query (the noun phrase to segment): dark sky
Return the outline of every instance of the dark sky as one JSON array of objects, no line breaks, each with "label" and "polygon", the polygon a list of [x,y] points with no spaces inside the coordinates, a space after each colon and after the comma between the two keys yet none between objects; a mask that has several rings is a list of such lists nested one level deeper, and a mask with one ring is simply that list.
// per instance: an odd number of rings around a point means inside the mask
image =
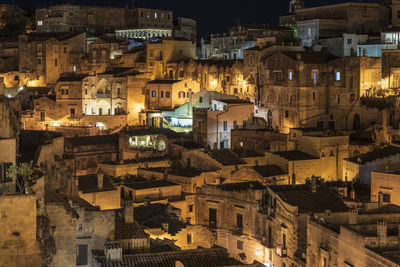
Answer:
[{"label": "dark sky", "polygon": [[[34,9],[38,5],[50,5],[60,3],[67,3],[93,5],[109,5],[122,6],[134,4],[135,6],[145,7],[167,9],[174,11],[174,17],[189,17],[195,19],[198,24],[198,33],[200,37],[212,33],[224,32],[231,26],[239,22],[243,24],[251,24],[256,23],[261,24],[265,23],[273,25],[278,23],[279,15],[288,13],[289,5],[290,0],[195,0],[76,0],[72,1],[60,0],[0,0],[2,2],[14,2],[26,8]],[[349,0],[305,0],[305,6],[312,6],[321,5],[324,3],[334,3],[349,2]],[[380,0],[352,0],[355,2],[377,2]]]}]

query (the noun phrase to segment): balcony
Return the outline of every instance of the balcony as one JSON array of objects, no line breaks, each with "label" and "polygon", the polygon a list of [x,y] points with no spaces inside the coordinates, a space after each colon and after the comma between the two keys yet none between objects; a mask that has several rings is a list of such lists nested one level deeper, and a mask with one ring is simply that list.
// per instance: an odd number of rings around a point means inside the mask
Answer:
[{"label": "balcony", "polygon": [[277,246],[276,249],[276,254],[281,257],[286,257],[287,255],[287,249],[285,247],[281,246]]},{"label": "balcony", "polygon": [[97,93],[96,96],[96,98],[110,98],[111,96],[111,94],[109,93]]}]

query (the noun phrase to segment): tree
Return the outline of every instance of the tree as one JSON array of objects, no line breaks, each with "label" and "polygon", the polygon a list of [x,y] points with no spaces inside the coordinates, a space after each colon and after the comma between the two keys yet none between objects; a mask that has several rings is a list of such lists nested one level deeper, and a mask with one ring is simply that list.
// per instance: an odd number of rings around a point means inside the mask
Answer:
[{"label": "tree", "polygon": [[28,163],[21,163],[18,165],[13,165],[7,169],[7,173],[6,174],[7,178],[13,180],[15,183],[17,191],[20,194],[24,194],[28,193],[32,184],[34,171],[33,165],[32,161]]}]

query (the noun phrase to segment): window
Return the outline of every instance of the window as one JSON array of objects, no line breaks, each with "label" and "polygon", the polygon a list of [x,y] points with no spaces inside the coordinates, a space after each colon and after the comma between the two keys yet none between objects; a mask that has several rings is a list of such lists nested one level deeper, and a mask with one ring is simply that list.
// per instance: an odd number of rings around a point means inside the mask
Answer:
[{"label": "window", "polygon": [[312,78],[314,82],[314,84],[316,84],[318,76],[318,73],[315,71],[313,71],[312,74]]},{"label": "window", "polygon": [[282,247],[285,248],[286,248],[286,235],[284,232],[282,235]]},{"label": "window", "polygon": [[38,63],[36,64],[41,65],[42,63],[41,58],[38,58],[37,61]]},{"label": "window", "polygon": [[89,94],[88,93],[88,89],[86,88],[85,88],[85,95]]},{"label": "window", "polygon": [[166,99],[167,98],[170,98],[170,92],[168,90],[165,94]]},{"label": "window", "polygon": [[82,228],[82,223],[79,223],[78,226],[78,230],[82,230],[83,226]]},{"label": "window", "polygon": [[64,47],[63,49],[63,53],[67,53],[67,47]]},{"label": "window", "polygon": [[287,110],[285,110],[285,118],[288,118],[289,116],[289,111]]},{"label": "window", "polygon": [[352,44],[352,39],[350,38],[348,39],[347,40],[347,44]]},{"label": "window", "polygon": [[108,111],[108,115],[111,115],[111,109],[109,107]]},{"label": "window", "polygon": [[199,103],[203,103],[203,97],[199,97]]},{"label": "window", "polygon": [[235,121],[237,120],[233,121],[233,128],[236,129],[237,125],[237,121]]},{"label": "window", "polygon": [[314,92],[313,91],[312,96],[313,100],[317,99],[316,98],[316,93]]},{"label": "window", "polygon": [[340,95],[337,95],[337,103],[339,106],[341,102],[341,98]]},{"label": "window", "polygon": [[390,203],[390,196],[392,195],[388,194],[384,194],[382,195],[383,199],[383,202]]},{"label": "window", "polygon": [[152,91],[152,97],[155,98],[156,96],[156,91]]},{"label": "window", "polygon": [[102,115],[102,108],[99,108],[99,115]]},{"label": "window", "polygon": [[144,17],[144,12],[141,12],[141,17]]},{"label": "window", "polygon": [[193,212],[193,205],[189,205],[189,212]]},{"label": "window", "polygon": [[238,213],[237,216],[237,223],[236,225],[239,232],[241,233],[243,229],[243,215]]},{"label": "window", "polygon": [[164,98],[164,91],[161,91],[160,96],[162,98]]},{"label": "window", "polygon": [[227,121],[224,121],[223,124],[223,131],[227,131]]},{"label": "window", "polygon": [[243,241],[239,240],[237,240],[237,249],[242,250],[243,250]]},{"label": "window", "polygon": [[336,81],[340,81],[341,79],[341,73],[340,72],[336,72]]},{"label": "window", "polygon": [[70,111],[70,116],[73,117],[75,116],[75,108],[71,108]]},{"label": "window", "polygon": [[77,71],[77,67],[75,66],[73,66],[73,72],[76,72]]},{"label": "window", "polygon": [[76,261],[76,265],[87,265],[88,263],[88,245],[77,245]]},{"label": "window", "polygon": [[189,233],[187,235],[187,244],[192,244],[192,235],[193,234]]},{"label": "window", "polygon": [[217,210],[212,208],[209,208],[209,227],[212,228],[216,228],[217,226]]},{"label": "window", "polygon": [[293,73],[291,70],[288,75],[288,79],[291,80],[293,79]]},{"label": "window", "polygon": [[58,60],[56,58],[54,61],[54,66],[57,66],[58,64]]},{"label": "window", "polygon": [[46,112],[42,111],[40,113],[40,121],[45,121],[45,113]]},{"label": "window", "polygon": [[42,26],[43,25],[43,21],[39,20],[38,22],[38,26]]},{"label": "window", "polygon": [[158,13],[156,11],[154,14],[154,18],[157,19],[158,17]]},{"label": "window", "polygon": [[331,157],[335,156],[334,153],[334,151],[332,150],[330,150],[330,155]]}]

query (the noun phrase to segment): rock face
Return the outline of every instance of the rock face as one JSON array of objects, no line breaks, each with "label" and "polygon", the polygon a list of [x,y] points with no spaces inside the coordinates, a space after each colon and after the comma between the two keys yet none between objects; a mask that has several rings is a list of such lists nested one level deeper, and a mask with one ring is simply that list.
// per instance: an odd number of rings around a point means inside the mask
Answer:
[{"label": "rock face", "polygon": [[18,140],[21,128],[21,106],[18,100],[14,99],[9,99],[2,95],[0,95],[0,138],[5,138],[14,139],[14,138]]},{"label": "rock face", "polygon": [[39,245],[40,253],[41,251],[42,265],[43,267],[48,266],[49,266],[52,260],[54,254],[56,254],[56,247],[54,238],[51,236],[50,221],[48,217],[42,216],[38,216],[37,219],[37,234],[36,232],[37,241]]}]

